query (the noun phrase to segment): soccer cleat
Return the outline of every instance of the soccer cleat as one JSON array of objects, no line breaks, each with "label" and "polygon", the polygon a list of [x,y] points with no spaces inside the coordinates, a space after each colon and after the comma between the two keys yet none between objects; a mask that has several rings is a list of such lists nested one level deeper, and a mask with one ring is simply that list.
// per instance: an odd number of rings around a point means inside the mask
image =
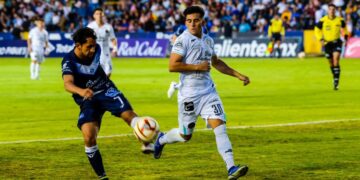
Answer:
[{"label": "soccer cleat", "polygon": [[154,153],[154,144],[153,143],[149,143],[147,144],[143,144],[141,148],[142,153],[147,154],[148,154]]},{"label": "soccer cleat", "polygon": [[177,88],[176,85],[177,87],[177,83],[173,81],[170,83],[170,84],[169,88],[167,92],[167,95],[169,99],[172,97],[175,92]]},{"label": "soccer cleat", "polygon": [[109,179],[106,175],[98,178],[101,180],[109,180]]},{"label": "soccer cleat", "polygon": [[239,166],[232,166],[228,171],[228,179],[231,180],[235,180],[242,176],[246,175],[246,174],[248,170],[248,166],[244,165],[244,166],[237,165]]},{"label": "soccer cleat", "polygon": [[165,145],[166,144],[161,145],[159,141],[162,136],[164,136],[164,133],[163,132],[159,132],[159,134],[155,142],[154,147],[154,157],[155,159],[159,159],[161,156],[163,148]]}]

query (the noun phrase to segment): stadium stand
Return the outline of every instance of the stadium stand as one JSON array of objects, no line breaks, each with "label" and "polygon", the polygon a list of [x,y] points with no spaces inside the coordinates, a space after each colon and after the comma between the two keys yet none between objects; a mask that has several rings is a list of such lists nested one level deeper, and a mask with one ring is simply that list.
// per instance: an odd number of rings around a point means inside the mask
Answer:
[{"label": "stadium stand", "polygon": [[[327,5],[330,1],[308,0],[137,0],[133,1],[127,0],[116,1],[112,0],[107,1],[97,0],[2,0],[0,3],[0,32],[5,32],[12,33],[15,39],[21,37],[21,32],[27,32],[31,25],[31,19],[37,16],[44,18],[48,32],[73,32],[77,29],[86,26],[92,19],[92,11],[99,6],[103,8],[108,22],[113,25],[116,32],[174,32],[178,26],[182,23],[181,13],[185,7],[192,5],[198,5],[204,8],[206,12],[206,26],[211,33],[252,32],[266,32],[269,21],[275,13],[280,14],[285,24],[287,31],[296,30],[313,29],[315,23],[326,13]],[[348,27],[351,32],[355,31],[359,29],[360,1],[344,0],[334,0],[333,3],[338,6],[338,15],[343,16],[346,21]]]}]

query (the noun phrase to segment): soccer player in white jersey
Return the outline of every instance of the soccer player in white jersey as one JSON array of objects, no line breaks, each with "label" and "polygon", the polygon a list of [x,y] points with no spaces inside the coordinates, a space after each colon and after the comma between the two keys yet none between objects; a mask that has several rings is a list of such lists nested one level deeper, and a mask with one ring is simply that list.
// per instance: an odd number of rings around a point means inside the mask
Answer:
[{"label": "soccer player in white jersey", "polygon": [[[176,90],[178,90],[181,84],[174,81],[173,80],[170,84],[169,89],[168,87],[167,95],[169,99],[172,97]],[[172,36],[170,40],[172,46],[174,44],[177,38],[178,37],[188,28],[184,25],[181,25],[176,31],[173,36]],[[205,20],[202,29],[203,34],[208,34],[208,29],[207,31],[205,24]]]},{"label": "soccer player in white jersey", "polygon": [[39,18],[35,18],[35,25],[37,26],[30,30],[29,35],[27,42],[28,50],[30,54],[31,59],[30,70],[30,79],[35,80],[39,79],[40,71],[40,65],[44,60],[45,49],[48,48],[49,44],[48,39],[48,33],[45,29],[45,25],[43,19]]},{"label": "soccer player in white jersey", "polygon": [[207,125],[213,129],[216,139],[217,149],[225,162],[228,172],[228,179],[236,179],[246,174],[248,170],[247,166],[235,165],[233,155],[232,146],[226,131],[226,120],[222,102],[216,91],[214,84],[210,76],[210,67],[211,65],[220,72],[237,78],[242,81],[246,85],[250,83],[249,78],[226,65],[222,60],[218,59],[214,51],[214,42],[212,38],[202,32],[201,25],[203,21],[204,11],[200,6],[191,6],[184,10],[185,23],[188,30],[178,37],[174,45],[170,56],[169,69],[170,72],[180,72],[180,85],[178,95],[178,117],[179,127],[172,129],[165,134],[160,132],[155,142],[154,158],[159,159],[161,156],[164,145],[179,142],[185,142],[190,140],[196,123],[197,117],[200,116],[206,121]]},{"label": "soccer player in white jersey", "polygon": [[[94,21],[88,24],[88,27],[92,29],[96,32],[97,38],[97,42],[100,46],[102,51],[101,53],[101,57],[100,58],[101,64],[107,76],[110,77],[110,76],[112,72],[112,65],[111,56],[115,57],[117,53],[117,41],[113,28],[110,24],[104,22],[104,13],[102,9],[100,8],[96,8],[93,13],[93,15]],[[110,53],[110,40],[112,44],[112,50]]]}]

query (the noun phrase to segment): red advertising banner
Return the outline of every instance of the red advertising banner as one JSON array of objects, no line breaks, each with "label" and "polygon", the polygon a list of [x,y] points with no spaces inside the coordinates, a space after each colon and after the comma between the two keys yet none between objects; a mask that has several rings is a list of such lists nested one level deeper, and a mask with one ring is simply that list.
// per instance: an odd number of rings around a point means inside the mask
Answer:
[{"label": "red advertising banner", "polygon": [[352,38],[348,40],[344,56],[347,58],[360,58],[360,38]]}]

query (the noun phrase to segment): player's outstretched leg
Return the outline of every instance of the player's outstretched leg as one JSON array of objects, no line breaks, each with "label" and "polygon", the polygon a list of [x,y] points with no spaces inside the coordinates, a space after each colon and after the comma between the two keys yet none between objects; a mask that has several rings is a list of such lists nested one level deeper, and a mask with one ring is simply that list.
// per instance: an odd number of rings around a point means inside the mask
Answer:
[{"label": "player's outstretched leg", "polygon": [[[178,128],[173,128],[175,129],[172,129],[168,132],[165,134],[161,132],[159,134],[155,142],[154,147],[154,157],[155,159],[159,159],[161,157],[162,151],[165,145],[165,144],[169,144],[179,142],[185,142],[186,140],[180,134],[180,132]],[[191,137],[191,135],[188,135],[189,138],[187,139],[188,141]]]},{"label": "player's outstretched leg", "polygon": [[[132,112],[126,112],[129,114],[127,118],[125,114],[122,118],[134,129],[137,123],[141,118],[137,116],[136,115],[135,113],[131,111]],[[150,154],[154,152],[154,145],[151,143],[143,143],[142,147],[141,148],[142,153],[146,154]],[[129,118],[129,117],[133,117],[134,118]],[[130,121],[127,119],[131,119]]]},{"label": "player's outstretched leg", "polygon": [[178,83],[177,83],[173,81],[170,83],[170,84],[169,88],[167,92],[167,95],[169,99],[172,97],[176,90],[177,88],[178,90]]}]

